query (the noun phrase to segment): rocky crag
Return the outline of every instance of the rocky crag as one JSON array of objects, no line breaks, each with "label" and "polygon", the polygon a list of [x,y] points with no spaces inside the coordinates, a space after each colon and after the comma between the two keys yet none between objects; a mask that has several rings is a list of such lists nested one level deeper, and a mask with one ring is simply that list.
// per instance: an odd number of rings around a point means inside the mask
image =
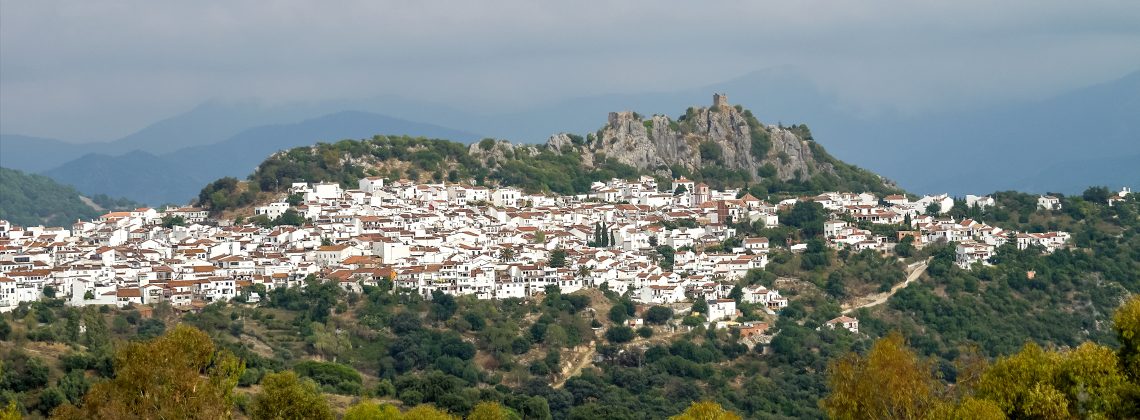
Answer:
[{"label": "rocky crag", "polygon": [[601,158],[610,158],[645,171],[669,176],[677,166],[695,173],[704,167],[715,166],[748,172],[756,181],[773,176],[783,181],[808,179],[816,174],[835,175],[834,159],[829,156],[816,156],[822,149],[815,145],[806,126],[786,127],[762,124],[748,111],[739,106],[730,106],[725,95],[717,94],[711,107],[691,108],[676,121],[665,115],[654,115],[647,118],[630,111],[610,113],[607,123],[599,130],[584,137],[564,133],[551,136],[546,145],[553,151],[581,154],[584,165],[592,165]]}]

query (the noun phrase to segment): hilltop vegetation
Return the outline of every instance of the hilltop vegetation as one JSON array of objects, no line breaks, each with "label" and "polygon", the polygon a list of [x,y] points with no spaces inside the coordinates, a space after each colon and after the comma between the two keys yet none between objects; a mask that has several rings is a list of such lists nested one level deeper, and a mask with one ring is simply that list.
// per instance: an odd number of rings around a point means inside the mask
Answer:
[{"label": "hilltop vegetation", "polygon": [[248,188],[238,188],[236,179],[221,180],[205,187],[199,196],[199,202],[216,212],[253,203],[257,192],[283,192],[294,182],[335,182],[354,189],[359,179],[366,176],[382,176],[391,179],[406,179],[424,182],[469,182],[479,185],[493,184],[512,185],[534,192],[542,191],[566,194],[587,192],[591,182],[617,177],[630,178],[639,174],[635,169],[614,162],[597,168],[584,168],[576,156],[556,154],[542,147],[523,147],[510,150],[498,158],[482,159],[469,153],[467,146],[452,141],[401,136],[375,136],[366,140],[345,140],[334,143],[319,143],[313,146],[296,148],[269,156],[248,178]]},{"label": "hilltop vegetation", "polygon": [[0,168],[0,218],[18,225],[29,226],[68,226],[80,219],[87,220],[95,218],[107,211],[123,209],[132,209],[138,207],[137,203],[122,199],[113,199],[104,195],[96,195],[90,198],[92,203],[104,209],[100,210],[84,202],[79,193],[72,187],[60,184],[51,179],[41,175],[29,174],[14,169]]},{"label": "hilltop vegetation", "polygon": [[[901,192],[888,181],[872,173],[832,157],[813,138],[807,126],[764,126],[744,108],[714,108],[691,109],[678,123],[661,115],[645,121],[635,113],[622,113],[596,133],[583,136],[564,134],[555,136],[545,145],[514,145],[506,141],[486,139],[469,146],[451,141],[418,137],[377,135],[369,139],[342,141],[295,148],[269,156],[248,178],[249,187],[238,187],[236,177],[213,182],[199,193],[198,203],[218,212],[254,203],[259,192],[281,193],[294,182],[335,182],[351,188],[365,175],[425,182],[445,182],[518,187],[529,192],[572,194],[588,192],[591,183],[615,178],[632,179],[644,174],[656,177],[663,191],[671,191],[670,180],[684,176],[718,189],[740,188],[760,197],[772,194],[809,194],[827,191],[866,191],[883,194]],[[641,154],[644,150],[681,150],[670,156],[664,152],[648,160]],[[655,120],[663,125],[654,129]]]}]

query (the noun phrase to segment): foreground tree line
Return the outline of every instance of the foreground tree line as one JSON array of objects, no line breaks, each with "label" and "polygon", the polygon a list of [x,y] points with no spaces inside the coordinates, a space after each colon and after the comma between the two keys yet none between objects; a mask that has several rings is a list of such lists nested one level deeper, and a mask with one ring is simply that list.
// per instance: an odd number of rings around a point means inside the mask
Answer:
[{"label": "foreground tree line", "polygon": [[[957,362],[959,375],[951,386],[940,379],[932,362],[916,355],[897,332],[878,340],[864,356],[852,352],[832,363],[828,371],[830,394],[819,403],[831,419],[892,418],[913,419],[1092,418],[1134,418],[1140,414],[1140,296],[1134,296],[1118,308],[1113,319],[1119,349],[1088,342],[1069,349],[1044,349],[1030,341],[1019,353],[997,358],[991,365],[980,353],[965,351]],[[255,419],[333,419],[338,417],[314,380],[301,377],[291,370],[266,374],[252,398],[234,392],[246,365],[230,351],[218,348],[205,332],[184,324],[156,338],[127,344],[115,353],[113,378],[92,385],[78,406],[66,402],[51,413],[54,419],[180,418],[191,419],[232,418],[237,412]],[[343,419],[457,419],[461,418],[426,403],[402,410],[388,403],[362,400],[344,410]],[[528,419],[539,413],[521,413],[494,401],[482,401],[468,414],[467,419]],[[672,419],[740,419],[714,402],[695,402]],[[0,412],[3,419],[20,418],[13,405]]]},{"label": "foreground tree line", "polygon": [[999,358],[991,364],[976,352],[964,352],[957,362],[959,374],[953,385],[946,384],[936,375],[934,363],[918,356],[909,348],[900,334],[894,333],[877,341],[866,355],[849,354],[830,365],[828,383],[832,393],[820,402],[829,416],[836,419],[894,418],[903,419],[1104,418],[1137,418],[1140,414],[1140,296],[1133,296],[1116,311],[1113,321],[1119,348],[1115,349],[1089,342],[1068,349],[1044,349],[1032,342],[1026,343],[1020,352]]},{"label": "foreground tree line", "polygon": [[[338,417],[315,381],[300,376],[291,370],[265,374],[258,391],[250,397],[234,392],[245,369],[245,363],[228,350],[218,348],[206,333],[192,326],[181,324],[162,336],[146,341],[131,342],[114,354],[114,377],[92,385],[77,406],[66,402],[51,413],[52,419],[129,419],[133,418],[192,419],[209,419],[230,418],[239,413],[253,419],[334,419]],[[462,418],[428,404],[420,404],[402,411],[393,404],[363,400],[347,408],[339,418],[347,420],[441,420]],[[543,413],[518,412],[495,401],[482,401],[466,416],[467,420],[541,418]],[[680,420],[713,419],[733,420],[741,418],[713,402],[694,402],[687,410],[670,418]],[[20,415],[13,402],[0,411],[0,420],[19,419]]]}]

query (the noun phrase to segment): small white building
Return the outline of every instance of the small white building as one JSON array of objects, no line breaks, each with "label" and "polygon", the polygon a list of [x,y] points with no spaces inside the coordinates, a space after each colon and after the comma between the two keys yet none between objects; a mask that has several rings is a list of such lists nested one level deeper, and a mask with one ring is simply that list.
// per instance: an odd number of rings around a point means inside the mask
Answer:
[{"label": "small white building", "polygon": [[976,205],[978,208],[983,209],[994,206],[996,201],[991,197],[987,196],[983,196],[967,195],[965,198],[966,205],[971,208]]},{"label": "small white building", "polygon": [[517,207],[519,199],[521,195],[521,191],[511,188],[502,188],[494,190],[491,194],[491,200],[494,205],[500,207]]},{"label": "small white building", "polygon": [[731,320],[736,315],[736,302],[732,299],[717,299],[715,300],[708,300],[707,302],[709,309],[707,320],[713,322],[723,320]]},{"label": "small white building", "polygon": [[372,194],[377,192],[384,188],[384,179],[381,177],[367,177],[360,179],[358,185],[359,189],[365,193]]},{"label": "small white building", "polygon": [[1056,197],[1047,195],[1043,195],[1038,198],[1037,205],[1038,209],[1049,210],[1060,210],[1062,206],[1060,199]]},{"label": "small white building", "polygon": [[859,322],[857,318],[849,317],[844,315],[833,319],[826,322],[825,325],[833,329],[837,327],[845,328],[853,333],[859,333]]},{"label": "small white building", "polygon": [[254,210],[255,215],[263,215],[271,220],[279,218],[282,215],[290,208],[289,204],[284,202],[274,202],[276,203],[271,203],[265,206],[256,207]]}]

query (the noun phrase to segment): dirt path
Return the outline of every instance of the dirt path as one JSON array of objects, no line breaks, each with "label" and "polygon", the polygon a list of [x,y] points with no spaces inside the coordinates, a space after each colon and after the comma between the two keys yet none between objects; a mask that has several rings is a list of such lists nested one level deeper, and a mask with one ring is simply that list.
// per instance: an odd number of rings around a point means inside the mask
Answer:
[{"label": "dirt path", "polygon": [[79,198],[83,203],[96,211],[102,212],[106,210],[94,202],[94,201],[87,197],[80,195]]},{"label": "dirt path", "polygon": [[929,259],[924,261],[912,264],[908,268],[908,274],[905,281],[895,285],[887,292],[864,296],[856,299],[852,302],[842,305],[843,311],[841,313],[845,315],[859,309],[874,306],[884,303],[892,296],[900,290],[919,278],[926,270]]},{"label": "dirt path", "polygon": [[[558,389],[562,387],[568,379],[579,374],[584,369],[593,363],[593,360],[596,353],[596,342],[591,342],[584,350],[580,347],[573,350],[569,360],[568,367],[562,370],[558,380],[553,383],[553,388]],[[624,345],[627,347],[642,345],[648,346],[653,344],[670,343],[677,336],[688,332],[684,329],[679,327],[668,332],[656,332],[652,337],[648,338],[637,337],[632,341]]]},{"label": "dirt path", "polygon": [[579,374],[585,367],[592,363],[596,352],[595,347],[595,343],[591,342],[582,349],[575,349],[571,355],[568,368],[563,370],[557,381],[553,385],[553,389],[560,389],[568,379]]}]

